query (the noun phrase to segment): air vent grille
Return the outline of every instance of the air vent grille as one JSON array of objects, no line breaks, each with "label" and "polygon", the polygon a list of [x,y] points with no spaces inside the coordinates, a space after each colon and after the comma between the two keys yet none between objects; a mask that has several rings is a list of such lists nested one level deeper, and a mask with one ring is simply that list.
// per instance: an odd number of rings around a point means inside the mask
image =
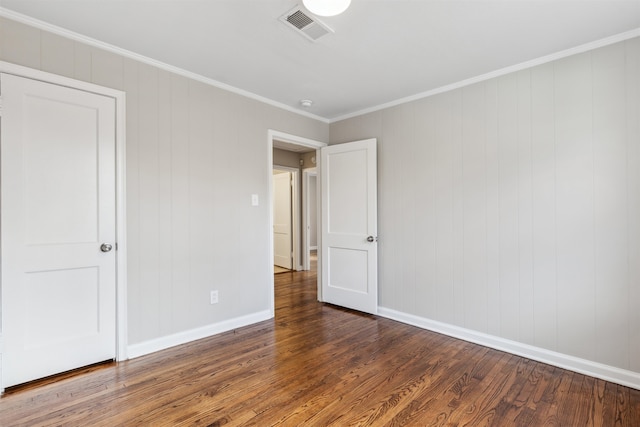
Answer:
[{"label": "air vent grille", "polygon": [[278,19],[288,27],[311,41],[315,41],[321,37],[330,33],[333,33],[333,30],[317,19],[310,16],[299,6],[296,7],[283,15]]},{"label": "air vent grille", "polygon": [[297,10],[296,12],[286,18],[288,22],[300,30],[301,30],[305,27],[314,22],[310,17],[305,14],[300,10]]}]

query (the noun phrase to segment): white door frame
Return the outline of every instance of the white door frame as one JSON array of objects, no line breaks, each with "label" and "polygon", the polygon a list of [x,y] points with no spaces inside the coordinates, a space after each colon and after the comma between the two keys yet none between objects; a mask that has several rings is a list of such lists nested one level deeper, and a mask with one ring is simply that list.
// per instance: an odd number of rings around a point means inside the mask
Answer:
[{"label": "white door frame", "polygon": [[113,98],[116,106],[116,196],[116,323],[116,360],[120,361],[128,359],[127,346],[127,266],[126,221],[126,189],[125,184],[126,180],[125,121],[125,93],[120,91],[30,68],[6,62],[0,61],[0,72],[89,92]]},{"label": "white door frame", "polygon": [[[310,240],[309,221],[310,223],[309,195],[310,177],[313,176],[317,178],[317,170],[314,166],[314,168],[303,169],[302,192],[302,231],[303,235],[302,242],[302,270],[310,270]],[[317,190],[318,186],[316,178],[316,209],[318,206],[317,200],[318,198],[318,194]],[[318,223],[317,218],[320,218],[318,212],[316,212],[316,228],[318,228]]]},{"label": "white door frame", "polygon": [[[269,246],[268,251],[270,270],[270,290],[271,312],[271,317],[274,317],[275,313],[274,271],[273,262],[274,251],[273,232],[273,193],[272,172],[274,168],[273,161],[273,142],[276,140],[300,146],[314,149],[317,151],[316,158],[319,159],[319,149],[328,145],[326,143],[270,129],[269,128],[267,138],[267,155],[268,165],[267,169],[269,176],[267,177],[269,206],[268,215],[268,226]],[[318,299],[321,300],[321,279],[320,270],[321,260],[319,255],[318,260],[318,280],[317,284],[318,292]],[[321,164],[317,165],[319,175],[321,172]],[[318,238],[320,238],[320,230],[318,230]],[[321,241],[318,241],[319,246]]]}]

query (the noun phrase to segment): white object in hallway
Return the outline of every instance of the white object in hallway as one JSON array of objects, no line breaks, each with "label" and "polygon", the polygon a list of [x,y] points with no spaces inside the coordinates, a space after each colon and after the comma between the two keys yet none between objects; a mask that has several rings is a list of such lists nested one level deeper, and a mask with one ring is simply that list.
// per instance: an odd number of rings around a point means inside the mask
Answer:
[{"label": "white object in hallway", "polygon": [[291,193],[291,172],[282,172],[273,175],[273,217],[274,265],[288,269],[292,269],[292,219],[291,204],[292,200]]}]

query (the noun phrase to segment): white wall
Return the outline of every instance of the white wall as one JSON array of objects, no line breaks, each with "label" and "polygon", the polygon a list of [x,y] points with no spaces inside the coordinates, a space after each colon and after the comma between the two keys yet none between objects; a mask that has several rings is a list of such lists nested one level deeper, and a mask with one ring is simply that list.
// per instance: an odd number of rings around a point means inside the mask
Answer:
[{"label": "white wall", "polygon": [[640,371],[640,38],[623,42],[402,105],[331,124],[331,143],[377,137],[379,142],[379,276],[380,306],[394,311],[627,370]]},{"label": "white wall", "polygon": [[[142,63],[0,17],[0,60],[14,63],[126,91],[127,153],[128,293],[129,344],[140,344],[270,310],[270,294],[269,223],[268,178],[271,172],[268,165],[267,132],[269,128],[317,140],[328,140],[328,125]],[[209,305],[209,290],[219,290],[220,304]],[[261,202],[259,207],[251,207],[251,194],[258,194]]]}]

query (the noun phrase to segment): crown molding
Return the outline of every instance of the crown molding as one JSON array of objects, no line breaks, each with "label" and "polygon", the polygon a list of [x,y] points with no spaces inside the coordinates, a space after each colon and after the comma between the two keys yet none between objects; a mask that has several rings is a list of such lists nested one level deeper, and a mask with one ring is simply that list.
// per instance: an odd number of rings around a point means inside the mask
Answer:
[{"label": "crown molding", "polygon": [[456,89],[529,68],[595,49],[623,41],[640,36],[640,27],[632,30],[591,42],[528,61],[527,61],[454,83],[382,104],[343,115],[330,119],[329,122],[333,123],[396,106],[425,98]]},{"label": "crown molding", "polygon": [[0,7],[0,16],[15,21],[76,41],[147,64],[169,72],[225,90],[247,98],[255,100],[289,112],[325,123],[330,123],[329,119],[307,112],[299,110],[293,107],[227,84],[171,65],[101,41],[83,35],[34,18]]},{"label": "crown molding", "polygon": [[0,16],[95,47],[192,79],[293,113],[329,124],[404,104],[508,74],[609,45],[640,36],[640,27],[631,30],[551,54],[457,82],[374,106],[332,118],[328,118],[316,115],[227,84],[153,59],[51,24],[4,8],[0,6]]}]

